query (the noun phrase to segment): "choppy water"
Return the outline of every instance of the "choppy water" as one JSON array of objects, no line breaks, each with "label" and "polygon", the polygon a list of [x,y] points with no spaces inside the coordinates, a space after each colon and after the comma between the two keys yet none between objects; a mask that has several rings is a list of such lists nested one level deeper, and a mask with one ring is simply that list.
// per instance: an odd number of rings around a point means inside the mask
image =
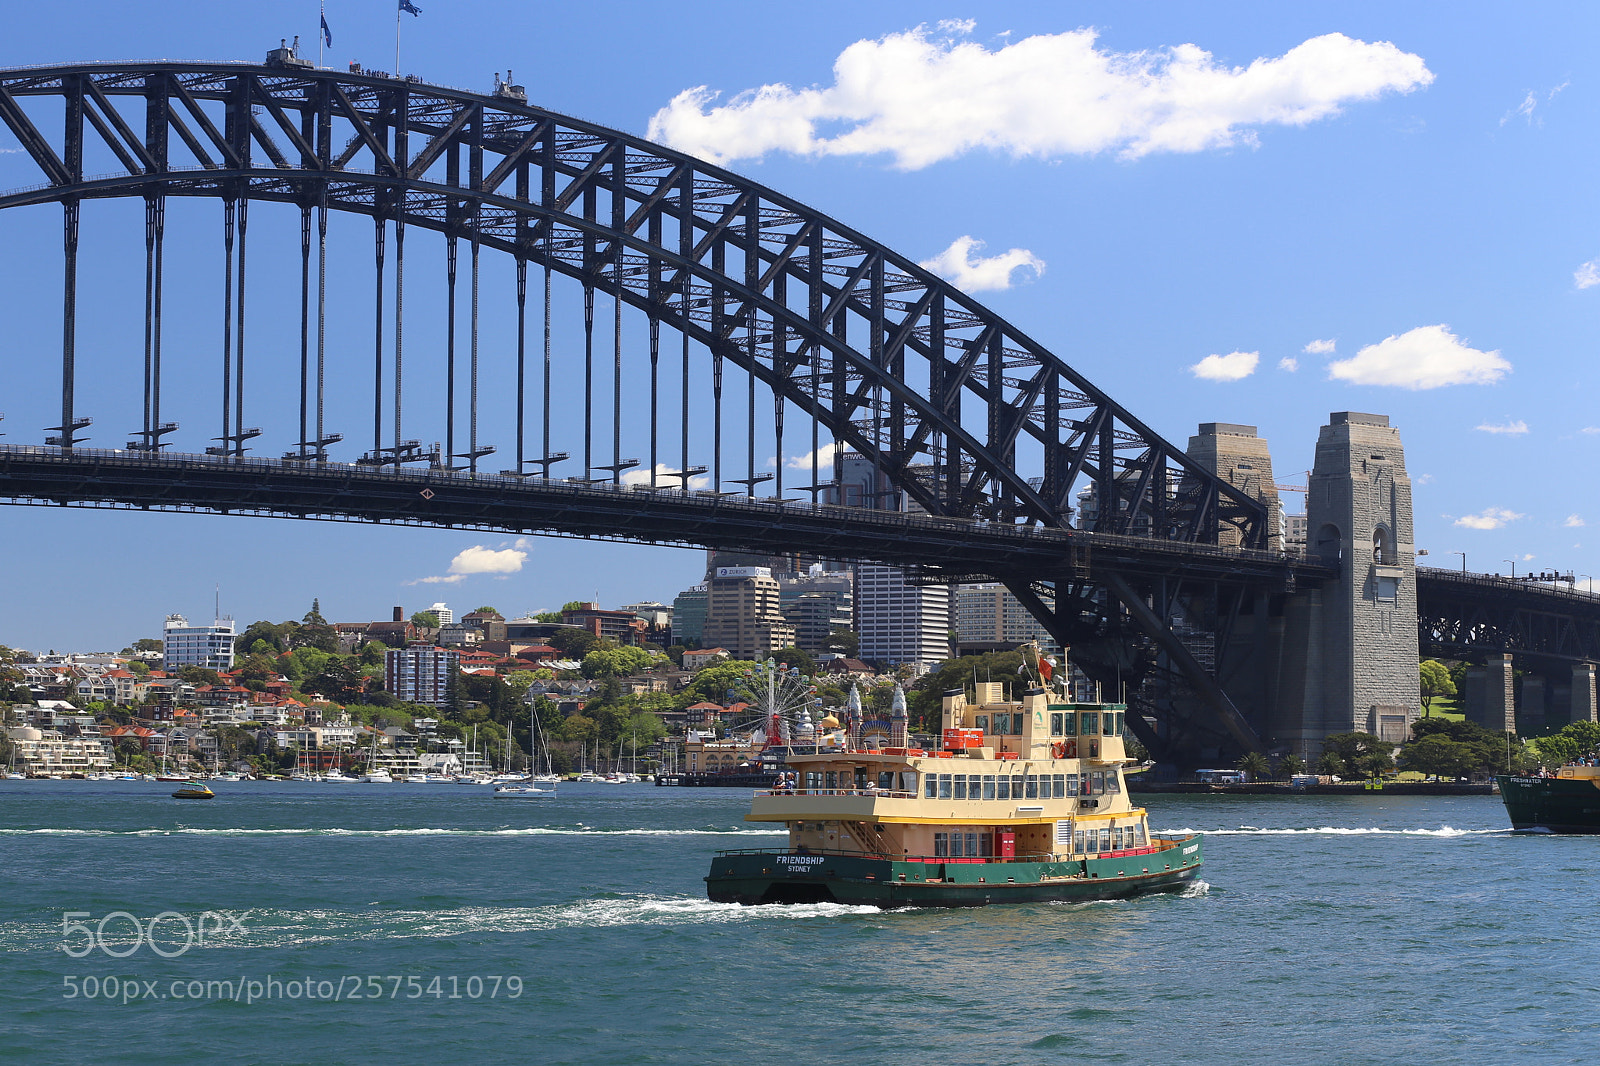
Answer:
[{"label": "choppy water", "polygon": [[[219,799],[200,803],[168,799],[170,785],[96,782],[0,782],[0,1060],[29,1062],[491,1063],[1568,1063],[1585,1057],[1600,1035],[1600,976],[1588,963],[1595,934],[1598,839],[1509,834],[1498,797],[1151,797],[1152,826],[1208,833],[1204,883],[1185,895],[1117,903],[892,912],[831,905],[742,908],[704,900],[702,878],[713,850],[778,842],[782,836],[743,823],[744,791],[564,784],[556,799],[495,800],[485,788],[430,786],[218,783]],[[155,947],[137,940],[129,920],[110,918],[95,947],[79,932],[63,937],[64,912],[93,927],[113,911],[147,920],[169,911],[201,924],[207,941],[177,953],[187,939],[181,917],[165,917]]]}]

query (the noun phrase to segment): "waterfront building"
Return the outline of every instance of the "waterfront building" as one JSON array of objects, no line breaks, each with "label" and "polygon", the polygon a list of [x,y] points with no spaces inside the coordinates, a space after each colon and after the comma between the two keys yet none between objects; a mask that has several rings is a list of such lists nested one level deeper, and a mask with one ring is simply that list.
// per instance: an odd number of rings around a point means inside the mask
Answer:
[{"label": "waterfront building", "polygon": [[191,626],[183,615],[173,614],[166,617],[163,633],[163,670],[171,672],[186,666],[196,666],[221,672],[232,670],[234,659],[235,624],[231,618],[217,619],[209,626]]},{"label": "waterfront building", "polygon": [[870,662],[895,664],[940,662],[950,657],[949,636],[951,619],[949,587],[942,585],[922,587],[905,584],[904,571],[893,567],[862,564],[855,570],[855,600],[856,632],[859,638],[858,658]]},{"label": "waterfront building", "polygon": [[765,567],[719,567],[709,583],[706,618],[702,634],[702,643],[724,647],[734,659],[765,659],[772,651],[794,644],[795,630],[785,619],[780,608],[780,588],[770,569]]},{"label": "waterfront building", "polygon": [[430,646],[413,646],[402,649],[389,649],[385,656],[385,688],[400,701],[424,704],[437,707],[448,705],[449,699],[448,693],[450,677],[458,662],[458,653],[453,650]]},{"label": "waterfront building", "polygon": [[17,726],[8,730],[18,772],[36,776],[60,776],[109,769],[113,764],[110,740],[98,736],[67,736],[55,729],[42,729],[31,726]]}]

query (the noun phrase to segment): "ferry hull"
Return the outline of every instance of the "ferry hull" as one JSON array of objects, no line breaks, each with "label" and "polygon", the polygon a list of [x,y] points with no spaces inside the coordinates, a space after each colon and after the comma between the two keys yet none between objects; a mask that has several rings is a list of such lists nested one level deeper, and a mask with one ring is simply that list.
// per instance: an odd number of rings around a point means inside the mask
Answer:
[{"label": "ferry hull", "polygon": [[1496,778],[1513,828],[1520,830],[1540,830],[1562,834],[1600,834],[1600,789],[1593,779],[1572,779],[1501,776]]},{"label": "ferry hull", "polygon": [[706,879],[709,899],[746,905],[826,902],[883,907],[970,907],[1010,903],[1093,901],[1179,891],[1196,879],[1203,861],[1198,838],[1189,838],[1176,847],[1155,852],[1047,862],[900,861],[862,856],[797,854],[790,852],[743,852],[718,854]]}]

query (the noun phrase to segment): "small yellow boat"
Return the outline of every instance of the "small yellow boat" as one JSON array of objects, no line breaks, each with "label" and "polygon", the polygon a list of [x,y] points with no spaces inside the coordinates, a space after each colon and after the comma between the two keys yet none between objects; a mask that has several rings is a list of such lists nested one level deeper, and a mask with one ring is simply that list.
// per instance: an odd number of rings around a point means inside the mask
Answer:
[{"label": "small yellow boat", "polygon": [[181,799],[209,799],[214,798],[215,794],[205,783],[191,781],[183,787],[173,792],[171,797]]}]

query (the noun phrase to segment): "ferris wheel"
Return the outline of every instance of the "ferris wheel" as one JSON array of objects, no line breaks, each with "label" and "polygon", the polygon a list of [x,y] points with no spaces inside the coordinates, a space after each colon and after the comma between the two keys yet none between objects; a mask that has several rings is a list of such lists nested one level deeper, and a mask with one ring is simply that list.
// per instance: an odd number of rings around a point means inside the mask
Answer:
[{"label": "ferris wheel", "polygon": [[768,745],[811,744],[816,736],[812,712],[820,710],[821,700],[818,694],[818,678],[806,674],[799,668],[770,658],[743,672],[741,694],[750,702],[750,717],[734,727],[739,730],[763,731]]}]

